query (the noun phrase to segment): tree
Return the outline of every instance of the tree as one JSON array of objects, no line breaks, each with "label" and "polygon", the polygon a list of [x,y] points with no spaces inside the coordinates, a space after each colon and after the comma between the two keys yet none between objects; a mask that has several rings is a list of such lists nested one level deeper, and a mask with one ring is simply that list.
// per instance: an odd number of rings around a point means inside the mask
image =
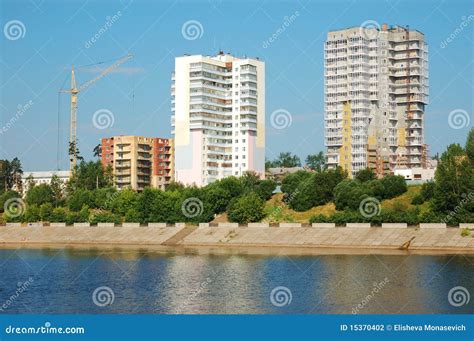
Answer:
[{"label": "tree", "polygon": [[299,157],[295,155],[294,154],[293,156],[291,152],[282,152],[274,162],[273,160],[273,167],[283,167],[288,168],[295,167],[299,167],[301,166],[301,162]]},{"label": "tree", "polygon": [[100,159],[102,155],[102,146],[100,143],[94,147],[93,152],[94,157],[96,157]]},{"label": "tree", "polygon": [[10,161],[6,160],[0,160],[0,179],[1,183],[0,184],[1,192],[9,191],[12,188],[11,173]]},{"label": "tree", "polygon": [[305,160],[306,165],[311,169],[317,171],[321,171],[325,169],[326,169],[326,158],[323,152],[321,150],[318,154],[310,155],[307,156]]},{"label": "tree", "polygon": [[91,161],[87,162],[83,161],[79,164],[73,172],[70,180],[68,181],[66,189],[69,194],[73,192],[78,189],[87,189],[92,190],[98,188],[108,187],[113,185],[112,181],[112,177],[108,168],[104,169],[100,160],[95,161]]},{"label": "tree", "polygon": [[356,176],[356,179],[362,182],[364,182],[376,179],[376,175],[372,169],[368,168],[367,168],[359,171]]},{"label": "tree", "polygon": [[30,205],[35,205],[39,206],[45,203],[54,203],[55,200],[53,191],[50,185],[43,183],[45,184],[40,184],[29,189],[26,194],[26,202]]},{"label": "tree", "polygon": [[465,150],[468,157],[471,161],[473,164],[474,162],[474,128],[471,128],[471,129],[468,134],[466,142]]},{"label": "tree", "polygon": [[255,192],[250,192],[234,200],[230,205],[228,211],[228,215],[229,219],[233,222],[237,222],[243,224],[251,222],[255,222],[259,221],[264,218],[264,202]]},{"label": "tree", "polygon": [[16,156],[12,161],[6,160],[0,160],[0,186],[1,192],[10,190],[14,188],[21,193],[23,189],[22,182],[22,178],[23,172],[20,160]]},{"label": "tree", "polygon": [[261,180],[257,173],[253,171],[247,171],[239,178],[241,183],[242,189],[244,192],[253,191],[257,187]]},{"label": "tree", "polygon": [[11,182],[12,184],[19,193],[23,193],[23,187],[22,178],[23,172],[20,160],[16,157],[10,162],[11,174]]},{"label": "tree", "polygon": [[407,190],[407,185],[405,179],[401,176],[389,175],[387,175],[381,179],[380,180],[380,181],[384,188],[384,194],[383,198],[386,199],[393,198],[398,196],[406,192]]},{"label": "tree", "polygon": [[439,212],[445,212],[452,211],[459,207],[465,210],[473,211],[474,201],[468,199],[466,203],[461,204],[474,190],[474,171],[472,164],[465,151],[459,144],[451,144],[441,156],[435,175],[435,185],[433,199],[434,209]]},{"label": "tree", "polygon": [[50,181],[50,186],[53,192],[54,196],[54,206],[56,207],[61,205],[63,201],[63,187],[64,185],[62,180],[55,174],[54,173]]},{"label": "tree", "polygon": [[333,200],[334,194],[333,196],[335,186],[346,178],[347,174],[339,167],[338,168],[320,172],[312,173],[309,178],[300,183],[297,188],[291,196],[289,203],[290,207],[298,211],[305,211],[314,206],[325,204]]},{"label": "tree", "polygon": [[294,173],[289,174],[284,177],[282,181],[281,189],[283,193],[287,195],[291,195],[296,189],[299,185],[302,182],[307,179],[311,176],[311,173],[303,170],[301,170]]},{"label": "tree", "polygon": [[69,142],[68,153],[69,157],[70,155],[70,160],[71,162],[74,158],[74,155],[78,161],[83,161],[84,159],[80,154],[79,147],[78,149],[77,144],[78,140],[74,141]]}]

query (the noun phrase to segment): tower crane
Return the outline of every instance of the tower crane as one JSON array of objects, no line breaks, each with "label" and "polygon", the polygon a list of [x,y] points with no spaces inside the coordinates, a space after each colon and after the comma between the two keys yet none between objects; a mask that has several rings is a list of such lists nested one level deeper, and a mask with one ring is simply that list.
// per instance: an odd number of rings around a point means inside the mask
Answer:
[{"label": "tower crane", "polygon": [[70,167],[71,171],[75,169],[77,162],[77,134],[76,136],[77,128],[77,102],[79,93],[85,90],[93,84],[101,79],[121,65],[132,58],[134,56],[129,54],[117,60],[111,65],[105,69],[96,77],[84,83],[78,87],[76,83],[74,66],[72,66],[71,75],[71,89],[64,89],[60,90],[60,93],[71,93],[70,104],[70,144],[69,148],[73,148],[72,152],[70,156]]}]

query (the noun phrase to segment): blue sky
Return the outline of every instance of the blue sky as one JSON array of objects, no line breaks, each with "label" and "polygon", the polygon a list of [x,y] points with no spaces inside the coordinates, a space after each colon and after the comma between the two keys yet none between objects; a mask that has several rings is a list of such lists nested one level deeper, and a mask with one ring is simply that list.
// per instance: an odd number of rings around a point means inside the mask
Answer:
[{"label": "blue sky", "polygon": [[[303,158],[324,149],[323,113],[324,109],[323,44],[327,30],[361,25],[368,20],[384,23],[404,25],[424,32],[430,49],[430,102],[425,115],[426,141],[430,146],[431,154],[443,151],[447,144],[454,142],[464,143],[468,129],[473,126],[473,48],[474,6],[472,1],[244,1],[94,1],[2,0],[0,6],[1,41],[0,46],[0,158],[20,157],[25,171],[57,169],[58,111],[58,89],[69,86],[69,72],[71,64],[78,66],[113,60],[130,52],[134,54],[133,59],[79,95],[78,126],[79,147],[85,158],[92,158],[92,150],[102,136],[129,134],[170,137],[170,79],[175,57],[186,53],[212,55],[221,49],[238,56],[261,57],[266,63],[267,157],[272,159],[282,151],[290,151]],[[65,94],[60,97],[59,113],[60,169],[68,168],[67,145],[69,130],[69,96]],[[270,125],[270,114],[277,109],[287,110],[292,116],[292,125],[279,131]],[[112,127],[97,129],[93,123],[93,114],[102,108],[112,112],[114,120]],[[185,39],[182,33],[183,24],[191,20],[198,21],[202,27],[201,36],[193,40]],[[82,83],[94,77],[105,64],[84,68],[77,70],[77,82]],[[278,38],[268,46],[263,45],[291,15],[299,14]],[[448,115],[455,110],[461,115],[461,121],[455,130],[449,124]],[[98,33],[115,14],[117,18],[103,34]],[[93,44],[86,44],[97,33],[100,37]],[[7,30],[20,21],[19,31]],[[17,115],[18,105],[27,107]]]}]

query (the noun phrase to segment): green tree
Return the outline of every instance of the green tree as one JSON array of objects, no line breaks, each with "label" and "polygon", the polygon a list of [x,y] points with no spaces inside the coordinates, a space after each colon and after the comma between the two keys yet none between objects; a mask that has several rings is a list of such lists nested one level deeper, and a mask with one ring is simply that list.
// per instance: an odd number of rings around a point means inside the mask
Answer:
[{"label": "green tree", "polygon": [[104,169],[100,160],[95,161],[91,161],[87,162],[83,161],[73,170],[72,175],[66,186],[67,191],[69,194],[73,192],[78,189],[86,189],[91,190],[99,188],[109,187],[113,185],[112,181],[112,177],[110,173],[110,169]]},{"label": "green tree", "polygon": [[275,191],[276,185],[277,185],[275,181],[270,179],[265,179],[267,180],[260,181],[260,182],[255,189],[255,191],[260,198],[265,201],[270,199],[272,196],[274,189]]},{"label": "green tree", "polygon": [[362,182],[364,182],[377,179],[376,178],[376,175],[372,169],[368,168],[367,168],[359,171],[356,175],[356,179]]},{"label": "green tree", "polygon": [[273,167],[283,167],[288,168],[295,167],[299,167],[301,166],[301,162],[299,157],[295,155],[294,154],[293,156],[291,152],[281,152],[275,161],[273,161]]},{"label": "green tree", "polygon": [[310,155],[307,156],[305,160],[306,165],[311,169],[317,171],[321,171],[325,169],[326,169],[326,158],[323,152],[321,150],[318,154]]},{"label": "green tree", "polygon": [[94,207],[95,207],[95,204],[93,192],[87,189],[85,189],[79,188],[70,195],[68,196],[67,201],[68,208],[72,211],[77,211],[81,210],[83,206]]},{"label": "green tree", "polygon": [[103,145],[99,144],[94,147],[93,152],[94,157],[96,157],[100,159],[102,155],[102,146]]},{"label": "green tree", "polygon": [[50,185],[44,183],[33,187],[28,190],[26,194],[26,202],[30,205],[34,205],[39,206],[45,203],[51,203],[51,204],[55,202],[54,194]]},{"label": "green tree", "polygon": [[389,175],[387,175],[381,179],[380,180],[384,188],[384,194],[383,198],[386,199],[393,198],[398,196],[406,192],[407,190],[407,185],[405,179],[401,176]]},{"label": "green tree", "polygon": [[50,181],[50,185],[52,192],[53,190],[54,198],[54,206],[56,207],[61,205],[64,203],[64,199],[63,190],[64,184],[62,180],[55,174],[54,173]]},{"label": "green tree", "polygon": [[11,174],[11,180],[12,184],[19,193],[23,193],[23,185],[22,180],[23,172],[20,160],[16,157],[10,162]]},{"label": "green tree", "polygon": [[8,200],[16,198],[21,198],[21,196],[18,192],[10,190],[11,191],[7,191],[1,194],[0,195],[0,212],[3,212],[4,210],[5,202]]},{"label": "green tree", "polygon": [[239,223],[244,224],[251,222],[255,222],[259,221],[264,218],[264,202],[256,193],[250,192],[240,197],[235,199],[230,205],[228,211],[228,216],[230,221]]},{"label": "green tree", "polygon": [[468,134],[466,142],[465,150],[468,157],[471,161],[472,162],[474,163],[474,128],[471,128],[471,129]]},{"label": "green tree", "polygon": [[290,195],[294,192],[301,182],[302,182],[307,179],[311,176],[311,173],[303,170],[301,170],[294,173],[289,174],[284,177],[282,181],[281,189],[284,194]]},{"label": "green tree", "polygon": [[434,207],[437,212],[446,212],[454,210],[457,207],[461,207],[465,210],[472,212],[474,204],[474,200],[468,200],[464,203],[465,199],[474,191],[474,169],[470,160],[467,156],[465,150],[458,144],[451,144],[441,156],[435,175],[435,185],[433,199],[433,203]]}]

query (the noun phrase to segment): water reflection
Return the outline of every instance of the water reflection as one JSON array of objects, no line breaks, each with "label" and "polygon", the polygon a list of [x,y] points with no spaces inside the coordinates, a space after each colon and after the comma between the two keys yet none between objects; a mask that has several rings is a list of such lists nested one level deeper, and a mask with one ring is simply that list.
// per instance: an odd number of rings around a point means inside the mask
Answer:
[{"label": "water reflection", "polygon": [[[456,286],[464,286],[474,297],[474,256],[365,255],[283,256],[269,256],[196,254],[197,250],[154,252],[145,249],[133,250],[123,249],[103,250],[99,248],[81,249],[68,248],[60,250],[51,249],[31,250],[0,250],[0,302],[6,302],[15,291],[19,282],[23,282],[31,276],[35,279],[31,286],[8,306],[2,313],[185,313],[197,314],[220,313],[362,313],[474,313],[474,298],[465,306],[454,307],[449,304],[447,296],[450,289]],[[92,293],[98,286],[107,286],[113,290],[115,297],[113,305],[98,307],[92,302]],[[292,299],[290,304],[279,307],[271,303],[270,293],[277,286],[286,287],[291,293]]]}]

